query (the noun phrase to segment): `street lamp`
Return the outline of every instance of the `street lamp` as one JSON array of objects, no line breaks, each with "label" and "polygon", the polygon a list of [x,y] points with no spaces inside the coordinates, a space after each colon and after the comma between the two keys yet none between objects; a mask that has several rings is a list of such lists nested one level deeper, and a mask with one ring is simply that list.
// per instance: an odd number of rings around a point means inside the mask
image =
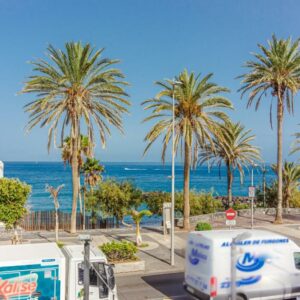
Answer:
[{"label": "street lamp", "polygon": [[176,85],[180,85],[181,83],[180,81],[176,81],[174,78],[172,81],[168,80],[168,81],[172,86],[172,139],[172,177],[171,175],[172,181],[171,202],[171,245],[170,250],[171,248],[170,258],[171,266],[175,266],[174,248],[174,244],[175,238],[174,234],[175,228],[174,216],[175,212],[174,213],[175,207],[175,89]]},{"label": "street lamp", "polygon": [[267,170],[265,164],[266,163],[264,163],[261,169],[262,170],[263,178],[263,206],[265,209],[266,205],[266,176]]},{"label": "street lamp", "polygon": [[245,232],[238,235],[232,239],[231,248],[231,300],[236,300],[236,247],[236,243],[243,240],[247,239],[252,236],[250,232]]}]

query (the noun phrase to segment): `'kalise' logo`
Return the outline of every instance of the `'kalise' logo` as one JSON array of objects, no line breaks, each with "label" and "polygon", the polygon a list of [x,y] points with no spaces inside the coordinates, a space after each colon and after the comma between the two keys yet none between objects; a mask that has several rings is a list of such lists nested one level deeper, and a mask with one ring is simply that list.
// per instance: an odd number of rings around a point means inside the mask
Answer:
[{"label": "'kalise' logo", "polygon": [[0,299],[10,299],[10,297],[19,296],[24,296],[31,295],[36,291],[37,285],[37,281],[38,275],[36,274],[32,274],[24,276],[23,276],[6,279],[4,279],[0,278]]}]

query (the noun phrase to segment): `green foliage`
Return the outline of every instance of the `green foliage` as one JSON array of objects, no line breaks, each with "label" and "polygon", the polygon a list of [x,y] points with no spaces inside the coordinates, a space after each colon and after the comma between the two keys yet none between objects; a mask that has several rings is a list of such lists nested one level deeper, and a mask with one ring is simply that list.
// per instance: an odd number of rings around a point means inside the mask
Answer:
[{"label": "green foliage", "polygon": [[17,179],[2,178],[0,181],[0,221],[5,223],[6,227],[10,228],[14,227],[17,223],[24,215],[27,211],[25,207],[27,199],[31,191],[31,187],[25,183],[22,182]]},{"label": "green foliage", "polygon": [[199,224],[198,222],[195,228],[196,231],[201,231],[212,230],[212,228],[211,224],[203,222],[199,222]]},{"label": "green foliage", "polygon": [[102,176],[101,175],[104,170],[104,166],[101,165],[99,160],[98,160],[94,158],[87,158],[83,165],[82,166],[81,171],[84,175],[86,185],[87,183],[91,188],[94,186],[101,180],[102,180]]},{"label": "green foliage", "polygon": [[164,202],[171,202],[171,194],[166,192],[156,191],[152,191],[154,192],[149,192],[143,193],[142,200],[148,207],[151,212],[153,212],[153,214],[162,215],[163,205]]},{"label": "green foliage", "polygon": [[[193,216],[195,215],[206,214],[224,210],[223,204],[220,200],[216,200],[213,196],[212,192],[207,193],[203,192],[198,193],[194,191],[190,191],[190,203],[191,215]],[[163,202],[171,202],[171,194],[166,192],[154,191],[156,192],[148,192],[143,195],[143,202],[146,203],[150,211],[151,211],[155,214],[162,215]],[[183,198],[183,193],[178,191],[175,195],[175,209],[176,213],[182,215],[183,213],[183,207],[184,203]]]},{"label": "green foliage", "polygon": [[239,201],[235,201],[232,207],[235,211],[236,210],[249,209],[250,207],[251,206],[247,203],[242,203]]},{"label": "green foliage", "polygon": [[300,192],[297,188],[297,190],[294,190],[289,203],[290,207],[295,208],[300,208]]},{"label": "green foliage", "polygon": [[[212,193],[207,193],[203,192],[197,193],[195,191],[191,191],[190,194],[190,210],[191,216],[213,213],[217,211],[221,211],[225,209],[224,208],[221,202],[222,201],[217,200],[213,197]],[[180,212],[183,213],[184,203],[183,194],[181,193],[176,193],[175,196],[175,210]]]},{"label": "green foliage", "polygon": [[119,182],[113,179],[109,179],[99,184],[97,189],[94,191],[93,195],[88,195],[88,210],[90,210],[94,207],[99,210],[104,214],[110,216],[114,216],[117,220],[117,222],[123,219],[123,218],[131,207],[138,207],[141,202],[142,192],[138,189],[129,181]]},{"label": "green foliage", "polygon": [[136,257],[137,249],[137,248],[132,242],[124,241],[119,242],[115,241],[111,241],[113,242],[106,243],[99,247],[103,252],[106,256],[109,262],[118,262],[129,261],[133,261],[137,260],[137,255]]},{"label": "green foliage", "polygon": [[132,210],[129,212],[132,218],[135,223],[135,224],[139,224],[144,216],[151,216],[152,214],[152,212],[148,210],[142,210],[140,211]]},{"label": "green foliage", "polygon": [[61,241],[57,241],[56,243],[59,248],[63,248],[65,244]]},{"label": "green foliage", "polygon": [[138,244],[138,248],[145,248],[149,246],[149,244],[147,243],[143,243],[139,245]]}]

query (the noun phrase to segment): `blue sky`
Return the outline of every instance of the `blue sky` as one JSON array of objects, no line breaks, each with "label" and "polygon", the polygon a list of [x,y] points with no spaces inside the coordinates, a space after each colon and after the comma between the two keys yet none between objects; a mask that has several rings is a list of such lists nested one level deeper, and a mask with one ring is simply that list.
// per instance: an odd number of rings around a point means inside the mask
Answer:
[{"label": "blue sky", "polygon": [[[84,1],[48,0],[0,0],[0,24],[1,32],[0,65],[0,83],[1,87],[0,106],[0,160],[25,161],[53,161],[61,159],[59,150],[52,149],[48,156],[47,149],[47,129],[36,128],[29,135],[23,130],[28,118],[23,111],[23,105],[32,99],[32,96],[16,95],[21,89],[26,76],[31,75],[31,67],[27,62],[38,57],[45,57],[45,50],[49,42],[56,47],[62,47],[66,41],[76,41],[89,42],[97,48],[106,47],[104,55],[113,58],[118,58],[122,61],[119,66],[132,86],[128,89],[132,103],[131,113],[124,118],[126,135],[122,136],[114,130],[106,149],[102,151],[98,141],[96,153],[98,158],[104,161],[159,161],[161,145],[157,143],[145,158],[141,157],[144,147],[143,138],[150,124],[141,124],[141,120],[146,116],[140,105],[142,101],[155,95],[157,89],[153,83],[157,80],[176,75],[185,68],[189,70],[206,74],[213,71],[215,82],[231,89],[230,97],[236,109],[231,115],[235,121],[241,121],[257,135],[256,144],[261,147],[264,159],[268,161],[276,161],[276,131],[270,129],[269,118],[270,98],[266,99],[258,112],[246,109],[246,100],[241,100],[237,90],[241,84],[235,77],[243,73],[242,64],[251,57],[250,52],[257,51],[257,43],[266,43],[273,33],[280,37],[300,37],[299,15],[300,2],[296,0],[250,0],[246,1],[234,0],[200,0],[122,0],[116,1],[88,0]],[[300,109],[300,99],[297,95],[294,116],[286,116],[284,126],[284,156],[288,157],[292,135],[298,128]]]}]

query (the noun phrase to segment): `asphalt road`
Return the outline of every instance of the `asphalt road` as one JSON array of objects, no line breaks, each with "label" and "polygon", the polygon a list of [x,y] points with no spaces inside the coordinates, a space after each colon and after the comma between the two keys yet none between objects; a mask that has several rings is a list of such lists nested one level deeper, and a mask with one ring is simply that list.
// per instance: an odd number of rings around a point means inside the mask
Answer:
[{"label": "asphalt road", "polygon": [[118,296],[120,300],[124,300],[161,299],[165,299],[186,300],[191,299],[188,295],[184,290],[182,286],[183,281],[184,277],[184,273],[170,273],[168,274],[142,275],[124,276],[117,277]]},{"label": "asphalt road", "polygon": [[[117,277],[118,296],[120,300],[127,300],[160,299],[189,300],[192,299],[185,291],[182,286],[184,278],[184,272],[180,273],[157,274],[153,275],[129,275]],[[300,246],[300,239],[286,235],[290,238],[298,245]]]}]

